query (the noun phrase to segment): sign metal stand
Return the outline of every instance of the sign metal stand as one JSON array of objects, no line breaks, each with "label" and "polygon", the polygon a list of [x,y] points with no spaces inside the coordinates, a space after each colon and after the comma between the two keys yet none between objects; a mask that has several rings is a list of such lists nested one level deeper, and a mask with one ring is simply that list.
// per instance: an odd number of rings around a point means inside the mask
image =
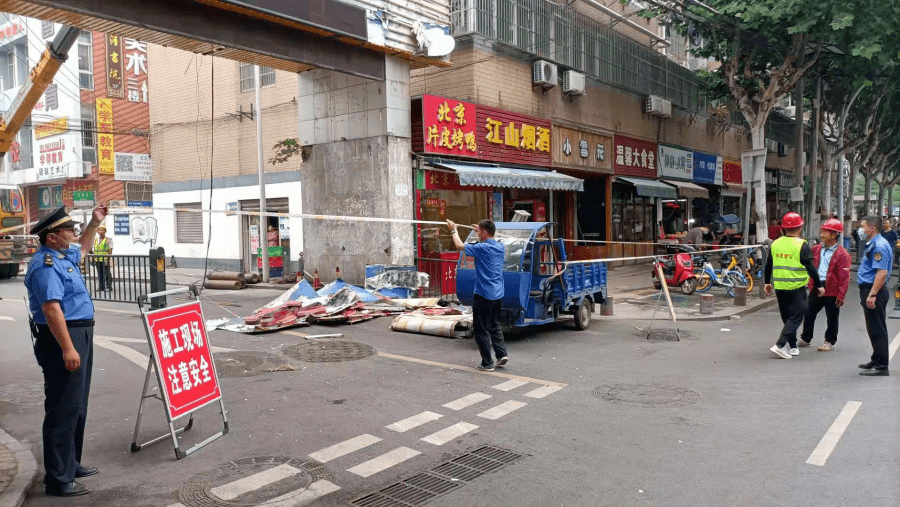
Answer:
[{"label": "sign metal stand", "polygon": [[[202,317],[196,287],[181,287],[181,288],[148,294],[139,296],[137,301],[150,347],[150,357],[138,410],[131,448],[132,453],[142,450],[143,448],[171,437],[177,459],[182,459],[228,433],[229,427],[216,371],[205,330],[205,322]],[[187,405],[175,406],[172,399],[174,394],[181,393],[181,389],[173,394],[171,383],[165,382],[165,373],[159,355],[169,357],[173,355],[171,349],[164,346],[160,352],[158,336],[154,334],[155,319],[160,317],[162,321],[179,319],[181,326],[172,329],[176,347],[186,345],[192,349],[200,350],[205,347],[207,355],[201,358],[201,364],[206,364],[205,358],[209,357],[206,382],[212,381],[208,388],[200,379],[200,372],[190,371],[198,381],[195,387],[205,387],[208,392],[203,398],[191,400]],[[213,402],[218,402],[224,426],[221,431],[185,450],[180,449],[177,435],[192,429],[195,411]],[[138,445],[138,438],[145,400],[150,398],[157,399],[164,404],[169,432]],[[182,305],[160,309],[150,309],[150,302],[154,298],[183,293],[191,293],[195,296],[192,302]],[[155,371],[160,394],[149,392],[151,375]],[[190,417],[185,427],[175,429],[175,421],[187,415]],[[193,322],[183,323],[185,316],[194,318]],[[182,331],[180,345],[176,334],[178,330]],[[190,381],[190,377],[185,370],[184,375]],[[199,316],[199,326],[190,325],[197,322]],[[185,382],[182,388],[190,383]],[[212,376],[208,375],[210,369]]]}]

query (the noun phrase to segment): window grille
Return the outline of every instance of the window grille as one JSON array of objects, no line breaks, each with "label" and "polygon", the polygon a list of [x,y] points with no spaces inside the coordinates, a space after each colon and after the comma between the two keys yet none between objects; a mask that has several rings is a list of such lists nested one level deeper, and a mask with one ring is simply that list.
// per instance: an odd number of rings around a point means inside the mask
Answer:
[{"label": "window grille", "polygon": [[[241,92],[251,91],[255,90],[255,75],[254,64],[240,63],[240,80]],[[260,80],[262,88],[274,86],[276,82],[276,76],[273,68],[264,66],[260,66]]]}]

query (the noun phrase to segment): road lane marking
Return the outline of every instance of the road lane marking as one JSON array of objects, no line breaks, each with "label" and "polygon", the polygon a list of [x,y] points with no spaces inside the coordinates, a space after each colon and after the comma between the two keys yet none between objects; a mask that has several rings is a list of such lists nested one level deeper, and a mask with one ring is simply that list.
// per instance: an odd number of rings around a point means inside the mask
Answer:
[{"label": "road lane marking", "polygon": [[[147,343],[147,339],[139,339],[98,335],[94,335],[94,344],[111,351],[117,353],[142,368],[146,368],[150,360],[149,356],[142,353],[129,347],[114,342],[135,343]],[[235,350],[229,348],[210,346],[211,352],[229,352]]]},{"label": "road lane marking", "polygon": [[509,379],[517,379],[541,385],[551,385],[564,387],[568,385],[564,383],[544,380],[493,371],[493,372],[479,370],[473,367],[444,363],[405,356],[379,352],[376,356],[438,367],[447,368],[453,370],[458,370]]},{"label": "road lane marking", "polygon": [[7,321],[16,322],[16,321],[13,317],[7,316],[0,316],[0,321]]},{"label": "road lane marking", "polygon": [[477,415],[480,417],[493,420],[499,419],[499,418],[527,405],[527,403],[512,400],[503,403]]},{"label": "road lane marking", "polygon": [[503,383],[493,386],[493,389],[495,389],[506,392],[524,385],[528,384],[529,382],[521,380],[516,379],[512,379]]},{"label": "road lane marking", "polygon": [[897,351],[900,346],[900,333],[898,333],[893,339],[890,344],[889,361],[891,360]]},{"label": "road lane marking", "polygon": [[843,409],[834,422],[822,438],[806,462],[807,464],[823,466],[834,449],[849,424],[861,405],[861,402],[853,401],[848,401]]},{"label": "road lane marking", "polygon": [[480,402],[492,397],[493,396],[480,392],[476,392],[443,405],[446,408],[457,411]]},{"label": "road lane marking", "polygon": [[380,438],[367,434],[363,434],[313,453],[309,454],[309,457],[319,462],[324,463],[351,453],[374,444],[381,441]]},{"label": "road lane marking", "polygon": [[265,507],[298,507],[312,501],[341,489],[340,487],[326,480],[322,479],[312,483],[306,488],[300,492],[294,491],[268,501],[264,503]]},{"label": "road lane marking", "polygon": [[221,486],[211,488],[210,492],[221,499],[226,501],[234,499],[244,494],[261,488],[269,484],[274,483],[301,473],[301,470],[287,464],[283,464]]},{"label": "road lane marking", "polygon": [[399,433],[405,432],[427,423],[440,419],[443,415],[428,411],[416,415],[389,425],[386,428]]},{"label": "road lane marking", "polygon": [[558,391],[563,388],[560,386],[544,386],[524,394],[524,396],[538,399],[543,398]]},{"label": "road lane marking", "polygon": [[420,440],[439,446],[444,444],[478,428],[479,426],[465,422],[461,422],[427,436]]},{"label": "road lane marking", "polygon": [[387,453],[348,469],[347,471],[366,478],[405,461],[422,453],[406,447],[400,447]]}]

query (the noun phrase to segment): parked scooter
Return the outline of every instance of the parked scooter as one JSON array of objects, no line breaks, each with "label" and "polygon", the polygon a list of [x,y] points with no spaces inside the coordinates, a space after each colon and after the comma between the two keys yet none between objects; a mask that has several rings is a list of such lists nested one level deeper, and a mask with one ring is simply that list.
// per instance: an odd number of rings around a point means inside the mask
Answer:
[{"label": "parked scooter", "polygon": [[686,295],[690,295],[694,293],[697,287],[697,278],[693,271],[693,264],[691,256],[687,249],[694,250],[689,247],[676,246],[678,254],[667,247],[667,250],[670,255],[662,259],[658,258],[654,262],[652,274],[654,288],[658,290],[662,288],[662,283],[658,277],[657,265],[661,266],[666,284],[671,287],[680,287],[682,293]]}]

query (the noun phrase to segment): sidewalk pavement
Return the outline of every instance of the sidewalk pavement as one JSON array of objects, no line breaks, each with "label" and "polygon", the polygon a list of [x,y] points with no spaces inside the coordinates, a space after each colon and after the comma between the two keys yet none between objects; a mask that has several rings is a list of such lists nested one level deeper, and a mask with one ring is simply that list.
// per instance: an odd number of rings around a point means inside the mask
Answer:
[{"label": "sidewalk pavement", "polygon": [[[661,290],[653,289],[651,274],[652,264],[646,263],[613,268],[608,271],[608,295],[613,298],[613,315],[608,317],[600,316],[598,306],[594,317],[598,319],[633,320],[671,320],[667,302]],[[669,287],[677,321],[705,321],[736,320],[745,315],[772,307],[777,304],[774,295],[760,300],[758,286],[754,285],[753,290],[747,293],[747,306],[734,306],[734,299],[728,296],[723,288],[712,288],[706,294],[714,295],[713,313],[709,315],[701,315],[699,311],[701,295],[698,291],[689,296],[682,294],[679,288]]]},{"label": "sidewalk pavement", "polygon": [[16,440],[0,427],[0,507],[19,507],[23,502],[26,494],[31,486],[37,471],[36,461],[29,448]]},{"label": "sidewalk pavement", "polygon": [[[166,277],[167,285],[179,286],[177,285],[187,286],[196,283],[201,284],[204,276],[202,268],[172,268],[166,267]],[[286,290],[291,287],[294,283],[281,284],[260,282],[256,284],[247,284],[246,289],[263,289]]]}]

